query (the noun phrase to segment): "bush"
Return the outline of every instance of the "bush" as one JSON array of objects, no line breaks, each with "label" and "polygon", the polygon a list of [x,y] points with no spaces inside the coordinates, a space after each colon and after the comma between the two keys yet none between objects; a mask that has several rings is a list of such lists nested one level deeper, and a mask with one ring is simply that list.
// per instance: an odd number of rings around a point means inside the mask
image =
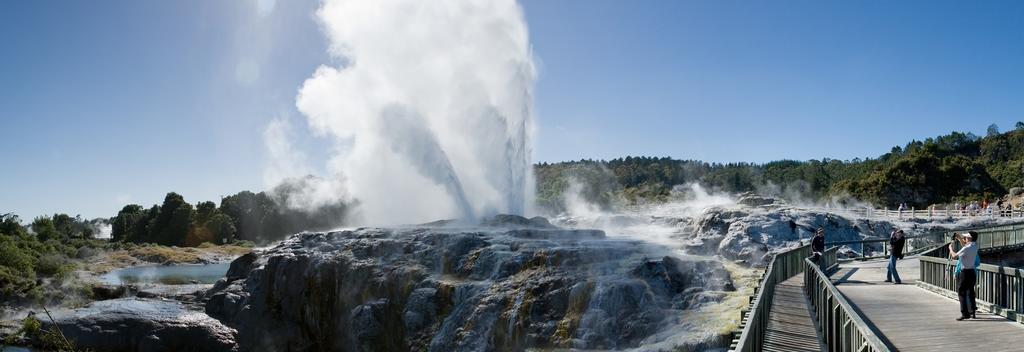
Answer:
[{"label": "bush", "polygon": [[29,337],[33,337],[37,336],[41,330],[41,322],[33,316],[29,316],[23,320],[21,329],[19,332],[25,336]]},{"label": "bush", "polygon": [[46,254],[39,258],[35,266],[36,272],[43,276],[49,277],[53,277],[68,271],[65,267],[69,265],[68,261],[62,255],[56,254]]},{"label": "bush", "polygon": [[7,267],[23,273],[32,273],[33,261],[33,256],[31,252],[18,247],[13,239],[7,236],[0,235],[0,267]]},{"label": "bush", "polygon": [[15,270],[10,267],[4,266],[0,266],[0,297],[20,297],[33,296],[32,291],[36,288],[35,275],[30,269],[27,273],[22,271]]}]

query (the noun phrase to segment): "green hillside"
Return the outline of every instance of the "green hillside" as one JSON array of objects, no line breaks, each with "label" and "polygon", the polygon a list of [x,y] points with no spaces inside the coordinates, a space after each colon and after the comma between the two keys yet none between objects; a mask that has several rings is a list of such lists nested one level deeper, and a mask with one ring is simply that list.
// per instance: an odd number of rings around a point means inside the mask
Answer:
[{"label": "green hillside", "polygon": [[912,141],[876,158],[845,160],[828,159],[803,161],[783,160],[761,164],[747,163],[709,163],[700,161],[647,157],[627,157],[604,161],[586,160],[537,164],[538,200],[542,207],[558,211],[562,205],[562,196],[570,182],[577,182],[584,198],[606,207],[620,200],[629,203],[667,200],[672,186],[694,182],[722,191],[735,192],[755,191],[815,200],[825,198],[856,199],[891,207],[902,202],[919,208],[938,203],[987,199],[992,200],[1005,195],[1011,188],[1024,186],[1024,123],[1018,122],[1013,131],[1002,133],[993,125],[986,137],[957,132],[920,141]]}]

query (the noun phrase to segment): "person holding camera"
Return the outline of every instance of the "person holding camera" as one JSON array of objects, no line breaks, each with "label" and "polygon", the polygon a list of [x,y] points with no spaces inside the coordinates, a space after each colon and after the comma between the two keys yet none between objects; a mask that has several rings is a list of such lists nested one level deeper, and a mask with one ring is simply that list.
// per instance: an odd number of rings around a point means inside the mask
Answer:
[{"label": "person holding camera", "polygon": [[905,246],[906,239],[903,230],[893,229],[889,242],[892,249],[890,253],[889,263],[887,270],[886,278],[885,282],[893,282],[894,279],[896,284],[902,284],[901,280],[897,270],[897,260],[903,259],[904,255],[903,251]]},{"label": "person holding camera", "polygon": [[955,253],[953,251],[953,243],[951,242],[948,248],[952,258],[959,259],[954,272],[957,276],[957,291],[960,304],[961,316],[955,319],[959,321],[971,318],[976,318],[976,309],[977,311],[975,286],[977,281],[977,274],[976,270],[980,263],[980,259],[976,242],[978,234],[973,231],[960,235],[958,239],[963,247]]}]

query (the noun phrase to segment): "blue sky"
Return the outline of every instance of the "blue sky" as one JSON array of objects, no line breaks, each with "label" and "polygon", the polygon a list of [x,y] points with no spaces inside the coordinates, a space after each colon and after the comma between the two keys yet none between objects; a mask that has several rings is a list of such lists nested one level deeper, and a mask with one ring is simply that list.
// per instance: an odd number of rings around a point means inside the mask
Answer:
[{"label": "blue sky", "polygon": [[[784,1],[780,2],[525,0],[523,4],[540,73],[535,97],[538,128],[536,159],[542,161],[646,155],[717,161],[875,157],[898,144],[959,130],[981,134],[991,122],[1009,130],[1024,113],[1024,1],[955,2],[951,1]],[[61,211],[88,217],[111,216],[128,201],[147,205],[159,202],[167,191],[181,192],[189,201],[212,200],[246,189],[261,190],[266,157],[261,134],[269,121],[282,115],[295,121],[298,147],[320,158],[329,143],[309,134],[293,105],[296,91],[319,64],[330,63],[324,38],[313,18],[316,1],[189,1],[0,2],[0,147],[6,165],[0,173],[0,212],[16,212],[24,218]]]}]

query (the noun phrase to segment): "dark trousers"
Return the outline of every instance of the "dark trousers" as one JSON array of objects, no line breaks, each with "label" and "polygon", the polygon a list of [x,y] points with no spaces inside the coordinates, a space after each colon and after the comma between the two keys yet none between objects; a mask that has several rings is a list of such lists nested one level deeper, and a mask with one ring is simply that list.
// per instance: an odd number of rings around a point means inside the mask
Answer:
[{"label": "dark trousers", "polygon": [[961,314],[965,317],[969,317],[971,313],[977,310],[975,292],[975,287],[977,280],[977,275],[975,269],[962,269],[957,279],[957,289],[959,298]]}]

